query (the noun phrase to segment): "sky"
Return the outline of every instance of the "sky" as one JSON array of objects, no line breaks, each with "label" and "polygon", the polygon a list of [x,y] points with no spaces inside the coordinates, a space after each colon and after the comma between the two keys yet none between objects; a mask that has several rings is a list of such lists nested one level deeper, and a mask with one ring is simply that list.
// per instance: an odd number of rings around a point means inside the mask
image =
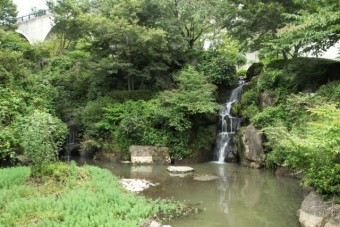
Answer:
[{"label": "sky", "polygon": [[27,15],[31,13],[31,9],[35,7],[38,9],[47,9],[46,2],[46,0],[11,0],[17,5],[18,17]]}]

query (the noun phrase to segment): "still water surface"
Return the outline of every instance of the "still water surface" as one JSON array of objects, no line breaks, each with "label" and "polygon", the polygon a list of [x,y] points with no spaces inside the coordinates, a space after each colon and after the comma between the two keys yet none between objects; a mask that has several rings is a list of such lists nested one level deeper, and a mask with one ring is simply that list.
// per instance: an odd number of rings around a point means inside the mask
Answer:
[{"label": "still water surface", "polygon": [[170,223],[173,227],[257,227],[300,227],[296,213],[303,199],[303,194],[297,180],[283,177],[277,177],[270,171],[251,169],[234,164],[226,163],[222,164],[212,163],[195,164],[189,165],[195,169],[195,174],[212,174],[220,177],[216,180],[208,182],[194,181],[192,175],[181,177],[170,176],[166,170],[166,166],[133,166],[126,164],[120,164],[105,162],[90,163],[110,170],[117,176],[124,178],[136,178],[145,179],[155,183],[160,183],[160,185],[150,188],[143,192],[146,197],[155,198],[172,198],[176,200],[185,201],[190,204],[198,204],[198,207],[205,210],[193,216],[177,219]]}]

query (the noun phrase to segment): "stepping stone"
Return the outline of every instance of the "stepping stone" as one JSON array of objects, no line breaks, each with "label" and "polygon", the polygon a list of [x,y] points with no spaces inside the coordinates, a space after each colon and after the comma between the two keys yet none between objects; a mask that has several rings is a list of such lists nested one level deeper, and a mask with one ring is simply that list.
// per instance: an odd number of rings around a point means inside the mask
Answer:
[{"label": "stepping stone", "polygon": [[168,172],[173,173],[181,173],[179,174],[189,173],[195,170],[191,167],[185,166],[169,166],[167,169]]}]

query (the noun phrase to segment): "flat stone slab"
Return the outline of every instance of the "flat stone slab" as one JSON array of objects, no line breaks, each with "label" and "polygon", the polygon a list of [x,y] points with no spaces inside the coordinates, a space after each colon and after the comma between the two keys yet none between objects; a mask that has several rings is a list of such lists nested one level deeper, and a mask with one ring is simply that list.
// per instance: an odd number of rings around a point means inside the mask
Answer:
[{"label": "flat stone slab", "polygon": [[194,177],[194,180],[201,181],[212,181],[217,179],[220,177],[213,175],[198,175]]},{"label": "flat stone slab", "polygon": [[138,192],[136,193],[143,191],[147,189],[151,186],[156,186],[160,184],[154,184],[146,180],[140,179],[122,179],[121,178],[120,183],[126,190],[133,192]]},{"label": "flat stone slab", "polygon": [[195,170],[191,167],[185,166],[169,166],[167,169],[168,172],[173,173],[177,173],[181,174],[185,173],[189,173]]},{"label": "flat stone slab", "polygon": [[171,160],[169,154],[169,148],[165,147],[151,146],[134,145],[129,147],[129,150],[131,158],[131,163],[134,164],[163,164],[170,164]]}]

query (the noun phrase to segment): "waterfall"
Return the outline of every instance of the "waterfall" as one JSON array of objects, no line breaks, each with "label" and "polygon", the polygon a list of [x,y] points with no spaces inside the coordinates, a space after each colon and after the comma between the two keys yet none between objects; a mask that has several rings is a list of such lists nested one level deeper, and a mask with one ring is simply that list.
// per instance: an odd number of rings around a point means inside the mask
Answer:
[{"label": "waterfall", "polygon": [[229,99],[223,108],[219,111],[220,125],[220,130],[217,137],[214,155],[214,161],[224,162],[226,158],[233,158],[235,157],[232,151],[234,143],[234,136],[235,132],[239,129],[240,125],[241,119],[231,115],[231,109],[232,105],[240,99],[243,87],[244,81],[240,81],[238,87],[232,90],[231,95]]},{"label": "waterfall", "polygon": [[77,146],[76,140],[77,130],[77,126],[75,122],[71,120],[66,124],[68,125],[69,133],[67,136],[66,141],[65,152],[64,157],[66,161],[69,161],[70,159],[72,150],[74,150]]}]

